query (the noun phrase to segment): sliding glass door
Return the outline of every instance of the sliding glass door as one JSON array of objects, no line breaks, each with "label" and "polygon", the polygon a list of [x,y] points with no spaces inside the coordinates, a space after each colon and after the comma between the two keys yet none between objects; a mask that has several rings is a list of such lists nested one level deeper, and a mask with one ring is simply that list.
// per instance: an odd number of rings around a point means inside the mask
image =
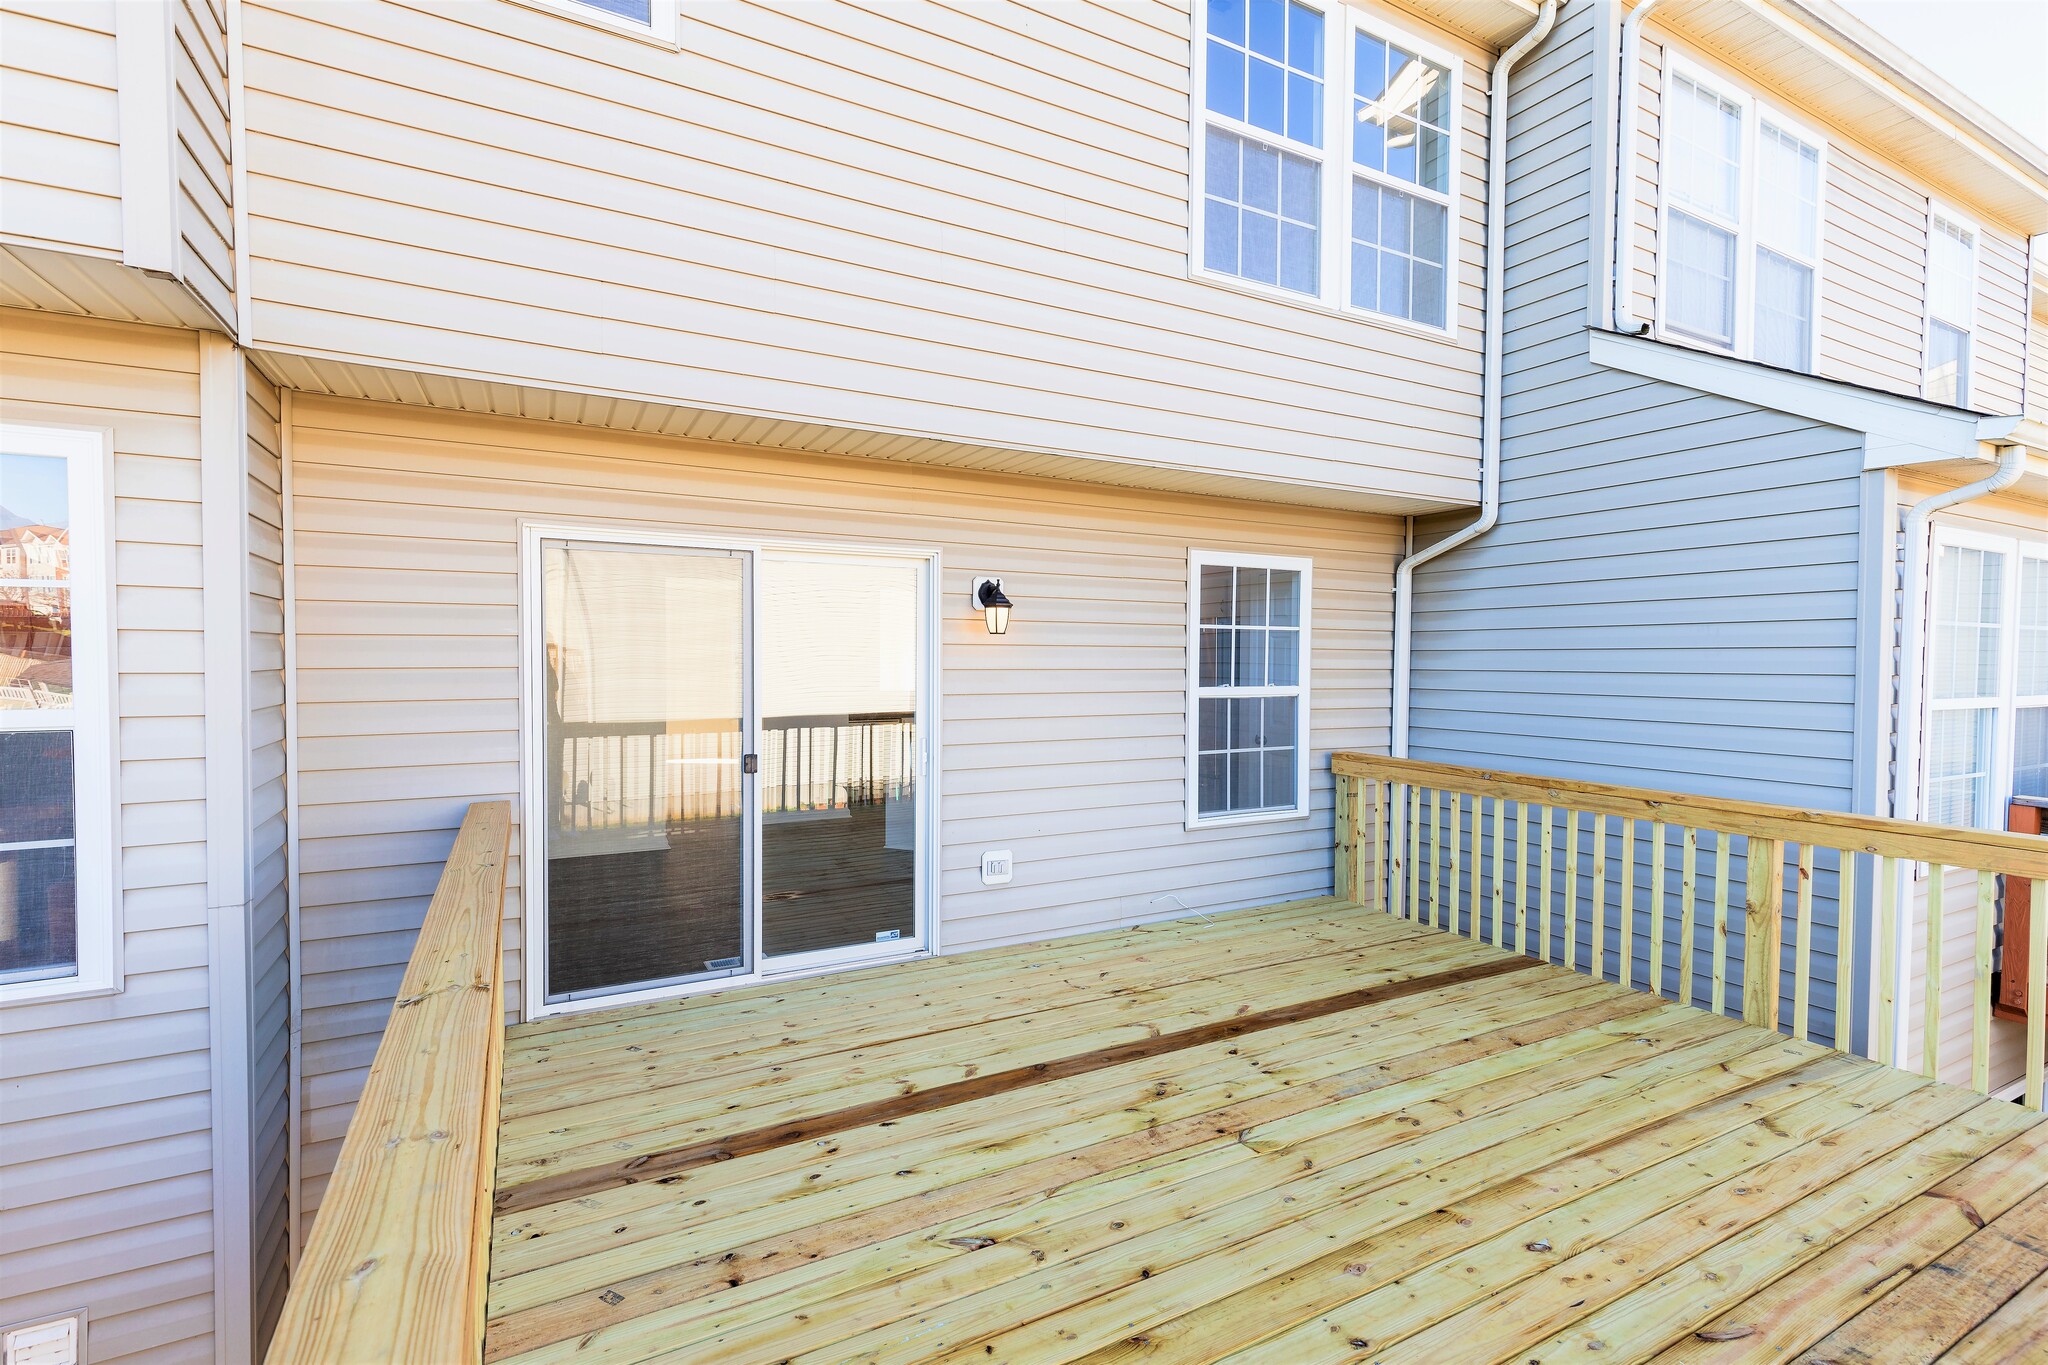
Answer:
[{"label": "sliding glass door", "polygon": [[743,769],[749,725],[747,660],[750,560],[745,554],[549,541],[541,554],[545,672],[542,696],[546,766],[541,795],[545,831],[546,1001],[738,975],[752,969],[749,820]]},{"label": "sliding glass door", "polygon": [[769,554],[761,569],[761,656],[762,948],[771,958],[786,959],[911,940],[917,935],[919,768],[918,688],[924,564],[913,560]]},{"label": "sliding glass door", "polygon": [[529,568],[538,593],[534,660],[536,870],[530,888],[538,919],[528,943],[540,961],[539,1007],[849,963],[923,946],[926,733],[930,563],[917,557],[556,539],[535,533],[529,544]]}]

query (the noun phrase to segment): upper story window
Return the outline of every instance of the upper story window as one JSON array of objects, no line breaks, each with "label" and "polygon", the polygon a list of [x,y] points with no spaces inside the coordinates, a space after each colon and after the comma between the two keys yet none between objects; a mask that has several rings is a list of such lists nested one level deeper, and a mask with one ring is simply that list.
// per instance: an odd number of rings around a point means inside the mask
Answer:
[{"label": "upper story window", "polygon": [[1931,401],[1957,406],[1969,405],[1976,295],[1976,233],[1973,227],[1938,209],[1930,213],[1929,232],[1924,394]]},{"label": "upper story window", "polygon": [[1293,816],[1307,812],[1307,764],[1310,562],[1302,559],[1195,551],[1190,557],[1190,825]]},{"label": "upper story window", "polygon": [[677,34],[678,0],[523,0],[523,2],[550,9],[604,27],[616,29],[635,36],[652,38],[664,43],[674,43]]},{"label": "upper story window", "polygon": [[1934,567],[1932,629],[1929,644],[1926,785],[1926,818],[1936,823],[2002,828],[2009,796],[2048,796],[2048,545],[1943,528],[1938,535]]},{"label": "upper story window", "polygon": [[1662,321],[1665,331],[1774,366],[1804,371],[1813,369],[1820,257],[1822,142],[1756,101],[1676,61],[1667,71],[1661,192]]},{"label": "upper story window", "polygon": [[1194,264],[1198,273],[1449,332],[1453,287],[1457,63],[1338,4],[1323,9],[1295,0],[1205,0],[1196,60]]},{"label": "upper story window", "polygon": [[0,425],[0,1004],[108,988],[113,977],[110,737],[103,504],[104,438],[97,431]]}]

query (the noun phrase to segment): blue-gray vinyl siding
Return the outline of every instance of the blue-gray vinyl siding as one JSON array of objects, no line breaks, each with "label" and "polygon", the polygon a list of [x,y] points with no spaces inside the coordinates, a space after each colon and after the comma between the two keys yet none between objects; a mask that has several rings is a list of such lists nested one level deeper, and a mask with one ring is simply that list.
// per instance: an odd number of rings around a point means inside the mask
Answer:
[{"label": "blue-gray vinyl siding", "polygon": [[[1568,3],[1551,40],[1514,78],[1510,140],[1501,517],[1493,531],[1417,572],[1410,747],[1415,758],[1832,810],[1853,807],[1861,435],[1592,364],[1586,357],[1587,297],[1604,206],[1593,203],[1593,158],[1606,139],[1595,123],[1592,6]],[[1830,854],[1817,881],[1816,1033],[1830,1037],[1835,919]],[[1637,827],[1639,905],[1648,899],[1650,829]],[[1647,917],[1640,915],[1632,946],[1637,982],[1647,975]],[[1733,916],[1739,922],[1743,873],[1739,842],[1731,857]],[[1711,896],[1711,840],[1703,840],[1699,884]],[[1674,835],[1667,873],[1675,898],[1681,855]],[[1678,988],[1676,943],[1664,986]],[[1620,822],[1609,822],[1609,847],[1618,858]],[[1710,967],[1702,945],[1695,959],[1701,983]]]}]

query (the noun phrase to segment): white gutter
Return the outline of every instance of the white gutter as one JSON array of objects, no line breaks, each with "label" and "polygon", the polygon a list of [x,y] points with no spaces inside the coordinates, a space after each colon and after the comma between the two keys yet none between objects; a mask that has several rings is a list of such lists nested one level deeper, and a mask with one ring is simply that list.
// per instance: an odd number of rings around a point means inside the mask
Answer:
[{"label": "white gutter", "polygon": [[1639,100],[1635,96],[1641,24],[1661,0],[1643,0],[1624,17],[1621,28],[1619,83],[1616,91],[1618,118],[1616,177],[1611,237],[1613,243],[1612,324],[1615,331],[1637,336],[1648,331],[1650,324],[1633,316],[1629,280],[1633,267],[1636,234],[1633,193]]},{"label": "white gutter", "polygon": [[1508,79],[1515,65],[1547,36],[1555,21],[1558,0],[1543,0],[1538,16],[1520,38],[1500,55],[1492,68],[1488,130],[1487,235],[1485,243],[1480,515],[1474,522],[1420,552],[1406,555],[1397,568],[1395,578],[1391,750],[1395,757],[1407,757],[1412,663],[1413,575],[1416,568],[1484,534],[1498,522],[1500,494],[1500,440],[1504,301]]},{"label": "white gutter", "polygon": [[[1917,820],[1924,818],[1921,734],[1925,724],[1924,678],[1927,665],[1925,643],[1930,587],[1926,582],[1931,518],[1939,512],[2005,490],[2018,482],[2025,470],[2030,448],[2020,444],[2005,445],[1996,470],[1985,478],[1923,498],[1906,512],[1901,533],[1904,550],[1902,624],[1896,766],[1891,797],[1892,817]],[[1894,959],[1897,975],[1893,983],[1894,1066],[1910,1069],[1907,1035],[1910,1023],[1911,915],[1903,913],[1897,917]],[[1910,881],[1901,890],[1899,904],[1907,906]],[[1910,868],[1900,867],[1900,877],[1910,876]]]}]

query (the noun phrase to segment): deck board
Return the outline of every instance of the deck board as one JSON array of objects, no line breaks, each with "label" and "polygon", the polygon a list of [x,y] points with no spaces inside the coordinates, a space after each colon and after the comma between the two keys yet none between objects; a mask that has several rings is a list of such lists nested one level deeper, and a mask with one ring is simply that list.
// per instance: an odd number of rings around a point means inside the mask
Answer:
[{"label": "deck board", "polygon": [[2036,1340],[2026,1306],[2041,1299],[2048,1127],[2014,1107],[1327,899],[550,1020],[514,1029],[507,1043],[486,1359],[495,1361],[1228,1362],[1394,1361],[1863,1359],[1870,1333],[1986,1361]]}]

